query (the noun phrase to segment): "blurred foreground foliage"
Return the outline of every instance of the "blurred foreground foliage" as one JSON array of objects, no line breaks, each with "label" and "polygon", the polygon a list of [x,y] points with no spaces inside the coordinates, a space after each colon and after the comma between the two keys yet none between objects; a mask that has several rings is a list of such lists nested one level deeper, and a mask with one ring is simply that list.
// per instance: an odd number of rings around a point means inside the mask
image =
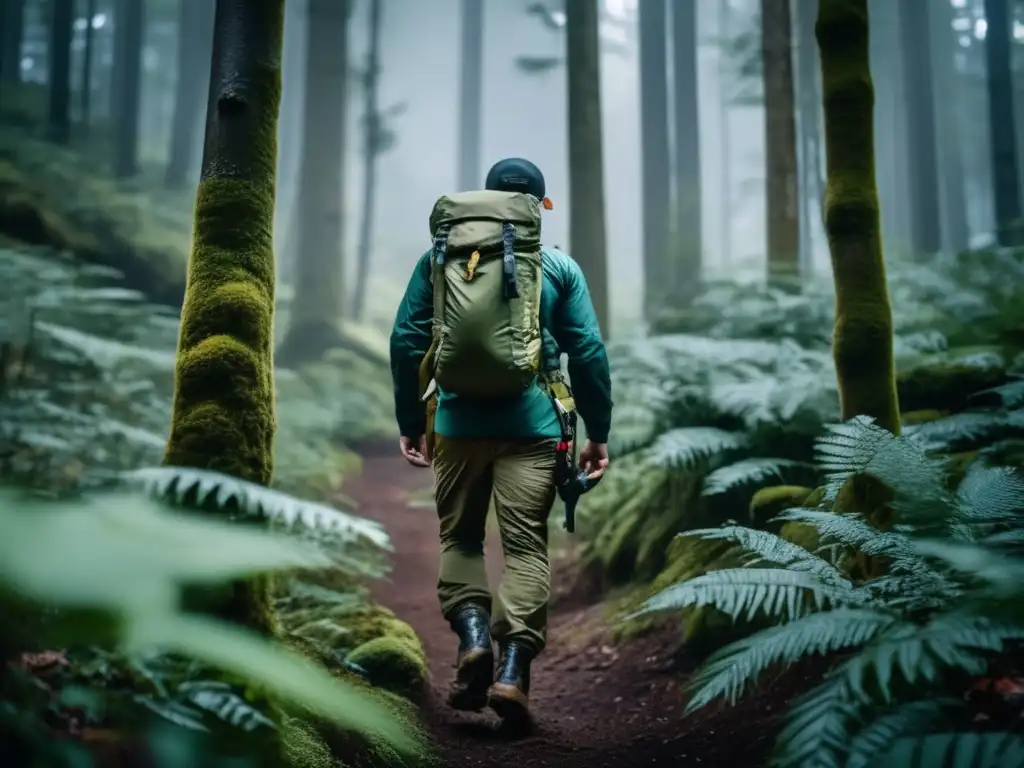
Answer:
[{"label": "blurred foreground foliage", "polygon": [[[278,370],[277,474],[270,490],[200,470],[160,467],[168,424],[178,317],[123,286],[119,273],[47,249],[7,245],[0,252],[0,507],[0,611],[3,615],[4,691],[0,735],[9,764],[46,766],[118,763],[116,755],[144,753],[159,766],[192,765],[265,764],[259,733],[276,728],[290,765],[420,765],[428,760],[414,705],[427,679],[426,659],[416,633],[369,597],[364,582],[384,574],[388,534],[340,498],[340,509],[300,498],[327,498],[359,460],[346,444],[377,437],[392,428],[388,372],[366,355],[339,352],[297,371]],[[272,641],[180,609],[184,589],[274,571],[278,637]],[[225,527],[189,511],[212,503],[242,518],[270,520],[270,532],[242,524]]]}]

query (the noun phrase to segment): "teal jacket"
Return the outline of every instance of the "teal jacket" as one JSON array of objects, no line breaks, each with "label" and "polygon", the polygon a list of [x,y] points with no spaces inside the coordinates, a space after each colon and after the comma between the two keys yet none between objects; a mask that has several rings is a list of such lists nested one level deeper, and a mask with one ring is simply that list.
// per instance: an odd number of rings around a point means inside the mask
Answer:
[{"label": "teal jacket", "polygon": [[[558,249],[545,249],[542,254],[543,278],[541,302],[541,324],[545,341],[545,359],[557,359],[566,352],[574,399],[590,440],[607,443],[612,409],[610,371],[606,352],[584,275],[575,261]],[[390,353],[397,421],[401,435],[416,438],[425,432],[425,407],[420,399],[418,375],[419,366],[430,345],[433,310],[430,252],[426,252],[417,264],[398,309],[390,341]],[[546,392],[538,386],[532,386],[514,400],[499,403],[467,399],[439,391],[435,433],[452,438],[505,438],[560,437],[560,429],[553,405]]]}]

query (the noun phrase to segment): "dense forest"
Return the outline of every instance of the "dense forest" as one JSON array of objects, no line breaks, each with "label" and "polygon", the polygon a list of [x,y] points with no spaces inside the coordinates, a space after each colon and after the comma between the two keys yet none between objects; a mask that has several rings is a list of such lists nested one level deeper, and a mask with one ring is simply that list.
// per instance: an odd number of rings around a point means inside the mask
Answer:
[{"label": "dense forest", "polygon": [[[227,0],[0,0],[0,646],[0,754],[6,765],[360,768],[517,764],[530,768],[700,764],[832,768],[1024,767],[1024,254],[1022,202],[1024,4],[1005,0]],[[442,703],[456,647],[434,604],[438,541],[429,472],[411,471],[398,457],[387,335],[415,260],[429,248],[428,213],[437,196],[481,187],[488,165],[503,155],[529,156],[544,168],[555,209],[545,213],[545,243],[567,249],[585,274],[609,352],[615,402],[607,479],[581,499],[575,533],[563,532],[560,502],[551,513],[552,588],[548,649],[535,668],[535,730],[511,735],[486,717],[450,713]]]}]

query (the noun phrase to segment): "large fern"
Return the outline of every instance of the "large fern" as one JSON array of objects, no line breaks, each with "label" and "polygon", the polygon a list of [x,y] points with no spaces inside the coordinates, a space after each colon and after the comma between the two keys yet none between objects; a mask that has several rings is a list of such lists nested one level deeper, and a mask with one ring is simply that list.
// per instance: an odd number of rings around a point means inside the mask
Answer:
[{"label": "large fern", "polygon": [[[993,655],[1024,639],[1024,561],[1014,549],[993,550],[1012,533],[1024,532],[1024,479],[1013,468],[976,466],[970,469],[954,494],[948,491],[943,462],[929,456],[914,437],[896,437],[866,419],[858,418],[830,428],[816,445],[826,483],[826,505],[854,475],[871,474],[891,488],[896,522],[888,531],[876,530],[855,509],[840,514],[825,508],[786,510],[780,520],[814,527],[823,545],[816,553],[808,551],[771,533],[735,526],[689,531],[686,535],[704,539],[733,541],[750,554],[745,567],[715,570],[670,587],[648,600],[641,611],[660,611],[695,605],[712,605],[733,618],[761,613],[774,618],[778,624],[729,645],[709,658],[691,681],[695,690],[690,710],[722,697],[733,702],[771,666],[840,650],[855,651],[818,686],[794,705],[777,740],[775,762],[781,766],[844,766],[846,760],[865,765],[894,739],[919,739],[946,722],[921,699],[943,694],[952,674],[982,675]],[[836,553],[852,551],[885,558],[888,568],[883,575],[855,584],[837,566]],[[973,759],[996,743],[961,733],[945,743]],[[925,749],[938,756],[938,740]]]}]

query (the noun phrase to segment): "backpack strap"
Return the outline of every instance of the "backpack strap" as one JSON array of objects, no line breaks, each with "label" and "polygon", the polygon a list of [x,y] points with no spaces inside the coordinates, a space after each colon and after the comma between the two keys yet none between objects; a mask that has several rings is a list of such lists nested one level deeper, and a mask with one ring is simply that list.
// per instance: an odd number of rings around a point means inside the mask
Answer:
[{"label": "backpack strap", "polygon": [[511,222],[505,221],[502,225],[503,259],[504,298],[508,300],[519,297],[515,271],[516,263],[514,252],[515,228]]},{"label": "backpack strap", "polygon": [[449,225],[440,225],[435,233],[433,248],[431,257],[433,298],[433,307],[432,330],[435,342],[435,346],[440,343],[444,304],[446,299],[445,290],[445,281],[443,275],[450,229]]}]

